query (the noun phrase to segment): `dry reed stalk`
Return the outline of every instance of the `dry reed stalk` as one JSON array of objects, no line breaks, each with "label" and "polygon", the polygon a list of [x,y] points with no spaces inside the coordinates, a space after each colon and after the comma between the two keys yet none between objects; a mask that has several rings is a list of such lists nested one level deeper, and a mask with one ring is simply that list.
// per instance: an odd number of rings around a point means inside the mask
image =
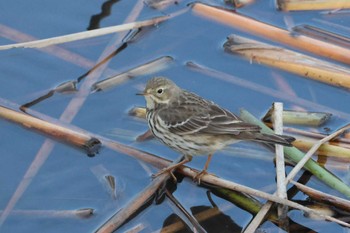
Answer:
[{"label": "dry reed stalk", "polygon": [[[284,199],[288,199],[287,194],[285,178],[285,164],[283,146],[279,145],[275,146],[276,155],[276,159],[277,191],[273,194]],[[244,230],[244,233],[248,233],[255,232],[258,227],[259,227],[261,223],[265,218],[273,203],[273,202],[269,201],[261,207],[260,211],[256,214],[254,218]],[[274,103],[272,108],[270,110],[274,124],[275,133],[282,135],[283,133],[283,103]],[[289,228],[287,216],[288,210],[288,206],[278,206],[278,216],[282,221],[280,224],[283,229],[287,229]]]},{"label": "dry reed stalk", "polygon": [[[328,143],[321,145],[317,151],[318,156],[319,155],[341,158],[345,158],[349,159],[350,157],[350,149],[335,145],[333,145]],[[313,145],[317,142],[316,140],[298,139],[293,142],[294,146],[301,150],[306,151],[312,148]]]},{"label": "dry reed stalk", "polygon": [[322,202],[324,202],[331,205],[346,211],[350,212],[350,201],[345,199],[334,196],[309,187],[300,183],[293,181],[290,182],[294,185],[301,191],[313,199]]},{"label": "dry reed stalk", "polygon": [[310,149],[305,155],[296,165],[290,172],[287,177],[286,181],[289,183],[302,168],[306,163],[319,148],[325,143],[331,140],[336,137],[342,133],[346,130],[350,128],[350,124],[347,125],[339,129],[330,135],[322,139],[313,145]]},{"label": "dry reed stalk", "polygon": [[93,156],[97,153],[101,145],[99,140],[89,135],[77,132],[72,130],[68,128],[63,127],[56,124],[50,123],[42,120],[23,113],[19,112],[0,106],[0,117],[6,120],[10,121],[30,130],[33,130],[56,140],[79,148],[84,150],[89,156]]},{"label": "dry reed stalk", "polygon": [[192,8],[194,12],[206,18],[211,19],[224,24],[249,33],[266,38],[303,50],[322,56],[323,56],[345,63],[350,64],[350,49],[345,48],[322,41],[305,36],[294,37],[290,35],[290,32],[271,25],[266,24],[244,16],[218,8],[199,3],[195,3]]},{"label": "dry reed stalk", "polygon": [[[292,134],[300,135],[311,139],[321,139],[327,136],[327,135],[321,133],[308,131],[303,130],[295,128],[289,127],[285,127],[284,130]],[[343,147],[349,148],[350,146],[350,139],[343,137],[338,137],[329,142],[332,145],[337,145]]]},{"label": "dry reed stalk", "polygon": [[312,10],[318,10],[333,9],[337,9],[350,8],[350,1],[346,0],[278,0],[277,2],[279,10],[280,9],[286,11],[293,11]]},{"label": "dry reed stalk", "polygon": [[[343,127],[332,134],[326,137],[321,140],[316,144],[305,154],[303,158],[301,158],[297,164],[288,175],[285,181],[285,185],[287,185],[295,176],[300,169],[304,166],[319,147],[324,143],[339,135],[350,127],[350,125],[346,125],[348,126]],[[273,203],[269,201],[262,207],[260,212],[259,212],[244,231],[248,233],[253,232],[262,221],[265,217],[266,215]],[[245,113],[245,117],[242,118],[248,120],[252,123],[252,121],[256,122],[259,121],[254,119],[251,117],[247,117],[249,116],[246,111],[242,111]],[[335,183],[336,179],[332,179],[332,183],[330,183],[330,181],[325,182],[331,186]],[[268,127],[263,127],[262,123],[259,125],[263,128],[267,128]],[[325,178],[326,174],[321,175]],[[347,185],[345,187],[348,189]],[[341,185],[344,187],[345,183],[344,185]],[[340,190],[340,186],[339,189],[337,190]],[[262,129],[265,130],[267,129]]]},{"label": "dry reed stalk", "polygon": [[274,67],[294,73],[304,77],[313,79],[324,83],[349,89],[350,87],[350,70],[345,67],[343,67],[308,56],[285,49],[242,37],[234,35],[230,35],[224,46],[227,51],[241,55],[252,61],[254,61],[259,64],[263,64]]},{"label": "dry reed stalk", "polygon": [[[332,115],[332,114],[328,113],[316,112],[296,111],[290,110],[284,110],[282,114],[283,114],[283,123],[288,124],[306,125],[313,126],[317,126],[317,127],[323,124],[327,121],[329,120]],[[265,122],[271,122],[272,109],[270,108],[262,119]]]},{"label": "dry reed stalk", "polygon": [[239,8],[240,8],[246,5],[252,4],[255,0],[225,0],[225,3],[228,3],[226,4],[230,3],[234,5],[234,7]]},{"label": "dry reed stalk", "polygon": [[[95,64],[95,61],[90,60],[78,54],[58,46],[48,46],[50,47],[40,48],[40,51],[42,51],[48,54],[68,62],[77,66],[82,67],[88,69],[92,68]],[[33,41],[38,39],[34,37],[1,24],[0,25],[0,36],[8,39],[13,41],[20,42]],[[116,72],[112,69],[108,68],[107,73],[108,74],[112,74]]]},{"label": "dry reed stalk", "polygon": [[173,58],[169,56],[164,56],[147,62],[122,73],[105,79],[95,83],[92,87],[92,91],[102,91],[108,89],[109,89],[122,83],[137,76],[142,75],[148,75],[159,71],[167,67],[172,60],[173,62]]},{"label": "dry reed stalk", "polygon": [[[318,213],[318,212],[304,206],[291,201],[280,198],[274,195],[263,192],[235,183],[231,181],[225,180],[209,174],[205,174],[201,179],[201,182],[210,184],[236,191],[242,192],[250,195],[258,197],[275,202],[276,203],[284,205],[304,211],[308,213],[314,213],[318,216],[322,217],[323,219],[331,221],[339,224],[343,226],[350,227],[350,224],[344,222],[340,220],[334,218],[330,216],[326,216]],[[187,167],[181,167],[177,170],[187,176],[194,178],[198,173]]]},{"label": "dry reed stalk", "polygon": [[159,10],[163,10],[167,8],[172,5],[178,4],[179,2],[179,0],[145,0],[145,5],[146,3],[149,7]]},{"label": "dry reed stalk", "polygon": [[0,46],[0,50],[3,50],[15,48],[40,48],[52,45],[60,44],[79,40],[91,38],[118,32],[122,32],[130,30],[141,27],[154,25],[166,20],[170,17],[168,16],[164,16],[158,17],[152,19],[136,22],[128,23],[120,25],[114,26],[82,32],[61,36],[55,37],[39,40],[28,42],[13,44]]},{"label": "dry reed stalk", "polygon": [[[276,178],[277,176],[276,182],[277,188],[276,195],[281,198],[287,199],[287,191],[285,179],[285,162],[283,146],[275,144],[276,162]],[[279,102],[275,102],[273,105],[273,120],[274,130],[276,134],[283,135],[283,103]],[[287,219],[288,207],[286,206],[279,205],[277,211],[279,219],[280,218],[283,229],[288,229],[288,221]]]}]

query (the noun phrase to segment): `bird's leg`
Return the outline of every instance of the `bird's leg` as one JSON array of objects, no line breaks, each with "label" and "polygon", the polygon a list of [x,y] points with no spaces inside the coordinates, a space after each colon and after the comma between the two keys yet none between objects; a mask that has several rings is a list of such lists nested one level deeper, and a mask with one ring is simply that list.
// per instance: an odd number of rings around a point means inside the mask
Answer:
[{"label": "bird's leg", "polygon": [[198,182],[198,184],[200,184],[200,180],[203,175],[207,174],[207,170],[211,160],[213,154],[209,154],[206,162],[204,167],[202,171],[197,174],[194,178],[194,180]]},{"label": "bird's leg", "polygon": [[185,158],[181,161],[177,163],[171,165],[161,170],[155,174],[152,175],[153,179],[154,178],[158,176],[167,172],[171,173],[170,174],[174,179],[176,182],[176,179],[173,173],[171,172],[175,169],[185,164],[186,163],[190,162],[192,160],[192,156],[186,156],[185,154]]}]

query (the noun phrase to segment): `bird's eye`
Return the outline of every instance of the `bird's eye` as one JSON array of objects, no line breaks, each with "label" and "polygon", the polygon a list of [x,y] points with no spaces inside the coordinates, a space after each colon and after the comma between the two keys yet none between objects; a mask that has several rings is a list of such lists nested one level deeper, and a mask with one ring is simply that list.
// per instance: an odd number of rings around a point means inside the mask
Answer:
[{"label": "bird's eye", "polygon": [[157,91],[158,94],[162,94],[163,93],[163,89],[161,88],[160,87]]}]

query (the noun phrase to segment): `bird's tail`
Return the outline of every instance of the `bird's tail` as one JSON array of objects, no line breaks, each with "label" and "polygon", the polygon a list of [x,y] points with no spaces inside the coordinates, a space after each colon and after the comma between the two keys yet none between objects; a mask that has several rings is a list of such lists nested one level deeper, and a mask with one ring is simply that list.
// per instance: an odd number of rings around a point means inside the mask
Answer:
[{"label": "bird's tail", "polygon": [[291,142],[292,143],[295,139],[294,137],[284,135],[270,134],[257,133],[255,134],[254,135],[254,141],[257,141],[265,143],[275,144],[279,144],[285,146],[292,146]]}]

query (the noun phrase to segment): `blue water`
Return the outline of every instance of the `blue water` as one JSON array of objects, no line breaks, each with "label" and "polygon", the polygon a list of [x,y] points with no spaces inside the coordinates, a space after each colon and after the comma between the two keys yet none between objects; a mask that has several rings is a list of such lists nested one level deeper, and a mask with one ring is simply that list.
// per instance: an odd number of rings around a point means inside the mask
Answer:
[{"label": "blue water", "polygon": [[[336,114],[327,126],[333,130],[349,121],[349,91],[299,77],[295,75],[249,62],[239,57],[224,52],[222,46],[229,34],[247,35],[236,30],[196,16],[190,10],[153,28],[141,38],[133,43],[110,61],[107,71],[102,72],[100,80],[161,56],[172,56],[175,62],[167,69],[157,73],[171,78],[180,86],[197,93],[235,112],[244,107],[258,117],[262,116],[274,101],[284,101],[285,108],[295,108],[293,98],[287,101],[258,92],[196,72],[185,66],[186,62],[192,61],[278,91],[273,74],[285,80],[301,98],[323,105],[328,108],[303,106],[308,111],[327,111],[331,108],[344,114]],[[92,232],[149,183],[151,179],[138,161],[128,156],[105,148],[95,158],[89,158],[79,150],[57,143],[15,206],[13,210],[73,210],[83,208],[94,208],[97,214],[88,219],[48,217],[37,214],[10,214],[0,228],[0,232]],[[71,123],[93,133],[100,134],[131,146],[172,159],[177,158],[177,154],[159,143],[151,142],[135,143],[135,138],[148,129],[146,123],[128,116],[128,111],[135,106],[144,106],[144,98],[135,95],[151,76],[146,75],[131,80],[108,91],[90,94]],[[20,105],[33,100],[64,81],[76,79],[90,69],[86,66],[79,66],[44,51],[32,49],[14,49],[0,52],[0,98]],[[47,38],[86,30],[92,16],[99,13],[103,1],[18,1],[2,0],[0,4],[0,24],[36,38]],[[4,210],[46,138],[0,119],[0,210]],[[209,171],[227,179],[252,187],[273,192],[269,187],[273,186],[275,177],[271,152],[259,145],[241,144],[237,147],[255,148],[265,159],[258,159],[222,152],[216,153],[210,166]],[[93,64],[98,60],[102,52],[113,39],[113,34],[96,38],[63,44],[59,47],[88,59]],[[257,2],[238,11],[241,13],[280,27],[285,28],[283,20],[286,13],[276,11],[272,1],[255,1]],[[150,224],[143,232],[160,229],[165,218],[173,212],[165,203],[159,206],[152,206],[122,228],[126,230],[142,221]],[[193,206],[209,205],[204,189],[198,188],[186,179],[174,194],[187,209]],[[58,94],[32,108],[37,111],[58,119],[74,95]],[[118,200],[113,200],[91,169],[101,165],[113,175],[125,183],[125,187],[120,186]],[[116,1],[111,9],[111,14],[100,21],[100,27],[122,24],[137,1]],[[320,19],[343,25],[349,25],[349,18],[343,15],[326,16],[316,12],[288,13],[296,23],[309,23],[316,26],[321,25],[312,19]],[[189,1],[180,1],[180,3],[160,12],[145,6],[137,20],[142,20],[184,9]],[[251,215],[235,206],[225,212],[239,225],[243,227],[250,221]],[[201,169],[205,162],[205,156],[193,159],[190,166]],[[16,43],[4,36],[5,31],[1,31],[0,44]],[[312,179],[311,183],[328,192],[328,188]],[[214,198],[218,205],[228,205],[225,200]],[[334,173],[344,176],[344,172],[333,170]],[[301,224],[307,219],[297,216]],[[347,31],[336,31],[348,37]],[[193,196],[187,195],[189,189]]]}]

